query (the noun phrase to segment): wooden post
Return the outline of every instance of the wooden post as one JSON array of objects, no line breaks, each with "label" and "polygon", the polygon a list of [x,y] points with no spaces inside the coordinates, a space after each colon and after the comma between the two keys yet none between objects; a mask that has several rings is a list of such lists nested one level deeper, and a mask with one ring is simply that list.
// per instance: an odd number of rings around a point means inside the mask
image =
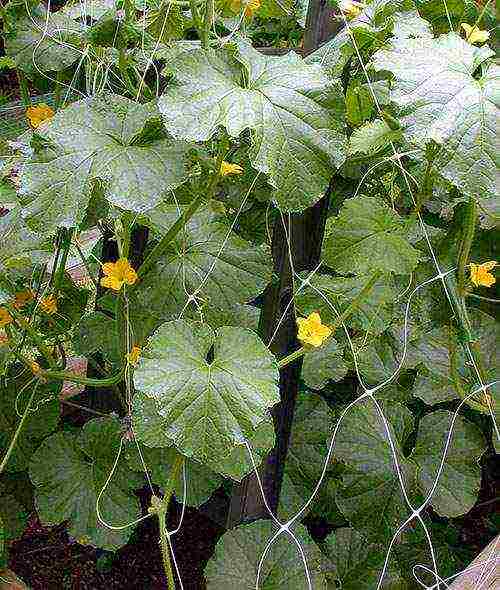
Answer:
[{"label": "wooden post", "polygon": [[[276,331],[270,348],[279,358],[291,352],[298,346],[296,339],[296,320],[293,306],[287,308],[293,296],[292,270],[290,266],[291,255],[295,272],[314,268],[319,260],[329,202],[329,192],[312,207],[300,214],[284,215],[284,219],[279,218],[273,230],[272,249],[275,273],[279,277],[277,282],[269,286],[265,292],[259,332],[267,343]],[[260,472],[267,501],[273,511],[277,510],[294,413],[302,362],[300,360],[282,369],[280,376],[280,388],[281,402],[274,408],[273,415],[277,440],[275,447],[261,467]],[[228,529],[240,523],[269,517],[255,475],[250,473],[240,485],[234,485],[227,522]],[[338,27],[331,9],[325,0],[310,0],[306,22],[303,53],[310,53],[331,36]],[[286,235],[290,238],[290,248]]]},{"label": "wooden post", "polygon": [[449,590],[498,590],[500,587],[500,535],[498,535],[477,557],[464,572],[455,579],[453,583],[449,586]]}]

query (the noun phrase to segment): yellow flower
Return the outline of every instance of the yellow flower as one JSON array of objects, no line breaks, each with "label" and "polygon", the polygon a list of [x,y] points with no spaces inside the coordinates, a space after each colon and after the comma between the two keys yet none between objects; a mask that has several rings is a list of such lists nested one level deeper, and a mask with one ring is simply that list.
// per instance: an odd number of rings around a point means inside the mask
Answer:
[{"label": "yellow flower", "polygon": [[489,261],[479,265],[472,263],[470,265],[470,276],[472,283],[476,286],[482,286],[489,287],[493,285],[496,281],[495,277],[489,272],[497,265],[497,261]]},{"label": "yellow flower", "polygon": [[3,307],[0,307],[0,327],[2,327],[12,322],[12,317],[9,313],[8,310]]},{"label": "yellow flower", "polygon": [[235,174],[242,174],[244,169],[240,166],[236,164],[232,164],[228,162],[224,161],[222,161],[220,169],[220,173],[223,177],[228,175]]},{"label": "yellow flower", "polygon": [[231,5],[231,10],[235,13],[239,13],[241,9],[242,5],[245,5],[245,9],[244,13],[246,17],[250,17],[260,8],[261,4],[261,0],[247,0],[245,3],[245,0],[232,0]]},{"label": "yellow flower", "polygon": [[119,291],[124,284],[133,285],[138,279],[137,273],[132,267],[126,258],[122,258],[114,263],[105,263],[103,266],[103,271],[106,276],[101,279],[100,283],[104,287]]},{"label": "yellow flower", "polygon": [[40,305],[43,310],[44,311],[48,314],[50,315],[54,314],[57,310],[57,302],[56,297],[52,294],[45,298],[44,298],[40,301]]},{"label": "yellow flower", "polygon": [[488,40],[490,35],[489,31],[481,30],[476,26],[472,26],[466,23],[461,23],[461,28],[465,30],[466,35],[466,39],[470,44],[479,43],[483,43]]},{"label": "yellow flower", "polygon": [[51,107],[44,103],[41,103],[35,106],[28,107],[26,111],[26,116],[30,123],[33,128],[37,128],[44,122],[51,119],[54,115],[54,111]]},{"label": "yellow flower", "polygon": [[323,343],[331,334],[331,329],[327,326],[322,324],[320,315],[316,312],[312,312],[307,318],[297,318],[298,332],[298,339],[303,344],[309,344],[315,347],[320,347]]},{"label": "yellow flower", "polygon": [[33,361],[28,361],[28,363],[33,374],[36,375],[41,373],[41,368],[39,364],[37,362]]},{"label": "yellow flower", "polygon": [[13,305],[16,309],[20,309],[24,307],[28,303],[34,300],[34,295],[32,291],[28,290],[27,291],[19,292],[15,294]]},{"label": "yellow flower", "polygon": [[138,345],[134,345],[131,350],[127,355],[127,359],[129,363],[133,365],[137,364],[138,361],[141,353],[141,349]]},{"label": "yellow flower", "polygon": [[352,19],[356,17],[360,14],[362,10],[365,6],[363,3],[352,0],[342,0],[339,4],[340,9],[347,19]]}]

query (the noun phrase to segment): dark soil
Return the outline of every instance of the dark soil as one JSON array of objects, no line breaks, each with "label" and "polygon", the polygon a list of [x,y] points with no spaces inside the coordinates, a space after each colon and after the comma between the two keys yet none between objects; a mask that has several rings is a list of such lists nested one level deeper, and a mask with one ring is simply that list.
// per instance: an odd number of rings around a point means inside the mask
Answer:
[{"label": "dark soil", "polygon": [[[63,527],[44,528],[34,516],[22,538],[12,545],[9,566],[34,590],[166,590],[166,580],[163,572],[158,542],[159,533],[154,518],[140,524],[129,543],[114,554],[104,553],[92,547],[80,545],[71,539]],[[202,590],[206,588],[203,571],[224,529],[198,510],[187,508],[181,530],[173,539],[174,550],[185,590]],[[181,512],[181,506],[174,502],[169,519],[169,529],[175,529]],[[141,500],[146,496],[141,494]]]}]

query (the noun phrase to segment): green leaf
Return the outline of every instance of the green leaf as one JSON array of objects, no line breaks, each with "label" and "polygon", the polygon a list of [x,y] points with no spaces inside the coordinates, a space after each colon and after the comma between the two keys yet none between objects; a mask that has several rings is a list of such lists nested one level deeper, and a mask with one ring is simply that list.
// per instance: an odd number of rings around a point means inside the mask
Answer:
[{"label": "green leaf", "polygon": [[[405,519],[409,511],[402,494],[391,448],[383,422],[373,402],[366,400],[352,408],[346,415],[340,427],[334,450],[334,458],[343,461],[349,468],[343,476],[343,487],[338,490],[336,497],[338,506],[355,529],[362,533],[371,541],[379,543],[389,541],[397,528]],[[390,408],[384,406],[384,413],[388,421],[391,435],[395,447],[403,481],[407,490],[411,489],[414,479],[414,466],[404,459],[401,449],[401,439],[403,434],[407,433],[412,418],[407,409],[394,403]],[[378,518],[372,518],[375,513]]]},{"label": "green leaf", "polygon": [[[308,279],[309,285],[296,284],[295,301],[299,314],[307,316],[314,311],[320,312],[323,323],[328,324],[334,323],[338,316],[333,310],[331,306],[338,312],[342,313],[359,293],[369,278],[365,276],[345,278],[316,274]],[[359,305],[350,317],[349,323],[354,329],[374,334],[378,334],[386,329],[392,317],[392,303],[397,295],[397,291],[389,277],[385,276],[380,278],[375,284],[370,293]],[[302,274],[301,278],[306,279],[308,274]]]},{"label": "green leaf", "polygon": [[345,201],[337,218],[331,218],[327,220],[325,239],[323,245],[323,257],[327,265],[340,273],[367,274],[375,271],[390,272],[397,274],[410,274],[420,259],[420,253],[409,244],[404,221],[399,215],[378,199],[371,197],[356,197]]},{"label": "green leaf", "polygon": [[[436,167],[444,177],[455,185],[466,195],[486,201],[496,195],[495,178],[496,168],[500,163],[496,146],[496,122],[498,115],[498,66],[485,67],[480,77],[473,77],[479,67],[493,52],[486,47],[478,48],[471,45],[452,32],[438,38],[394,40],[390,49],[378,51],[374,58],[374,68],[394,73],[395,81],[391,96],[394,102],[410,113],[401,120],[406,125],[405,134],[409,140],[421,146],[432,140],[438,143],[442,148],[435,162]],[[446,92],[441,91],[446,86]]]},{"label": "green leaf", "polygon": [[[54,392],[61,387],[51,383],[50,388],[39,385],[26,420],[21,430],[13,451],[5,467],[7,472],[22,471],[27,469],[31,457],[42,440],[56,429],[59,418],[59,403]],[[3,385],[0,389],[0,455],[2,459],[11,442],[35,386],[35,380],[24,372],[20,377],[14,378],[15,372],[19,372],[21,367],[15,364],[10,370],[8,376],[2,379]]]},{"label": "green leaf", "polygon": [[[237,587],[242,590],[255,590],[259,561],[268,541],[277,530],[271,521],[259,521],[248,525],[243,525],[225,533],[216,546],[215,554],[209,562],[205,570],[208,590],[233,590]],[[305,568],[296,545],[286,534],[282,534],[272,546],[262,568],[259,587],[263,590],[307,590],[309,587],[305,573]],[[294,528],[294,533],[300,544],[309,569],[312,587],[320,589],[326,588],[325,574],[322,573],[326,560],[301,524]]]},{"label": "green leaf", "polygon": [[40,71],[45,72],[64,70],[72,65],[82,56],[82,52],[74,45],[81,45],[82,31],[82,26],[60,12],[47,14],[46,9],[39,6],[30,10],[30,14],[17,21],[12,34],[5,37],[5,49],[6,55],[13,58],[17,67],[28,74],[33,74]]},{"label": "green leaf", "polygon": [[428,414],[420,420],[416,445],[410,458],[418,465],[418,479],[425,496],[431,491],[438,473],[447,438],[451,428],[452,436],[446,456],[444,467],[430,502],[438,514],[453,518],[466,513],[474,506],[479,492],[481,480],[481,469],[478,461],[486,449],[485,441],[477,427],[459,416],[451,427],[453,413],[443,410]]},{"label": "green leaf", "polygon": [[326,344],[317,350],[314,350],[305,354],[302,369],[302,377],[307,386],[316,389],[321,389],[326,386],[329,380],[336,381],[340,381],[346,374],[348,369],[343,360],[343,349],[334,338],[330,338]]},{"label": "green leaf", "polygon": [[25,225],[24,221],[21,214],[20,208],[16,207],[0,218],[0,234],[3,238],[0,242],[0,271],[5,272],[9,269],[29,267],[35,262],[40,262],[48,259],[51,253],[44,251],[42,239]]},{"label": "green leaf", "polygon": [[[384,565],[386,550],[383,546],[368,542],[365,538],[354,529],[345,527],[336,530],[321,543],[321,548],[331,561],[334,567],[334,572],[328,578],[334,578],[343,590],[372,590],[376,588]],[[382,589],[396,588],[392,585],[399,575],[389,570],[386,574]]]},{"label": "green leaf", "polygon": [[354,350],[356,354],[357,367],[364,380],[365,384],[372,386],[379,384],[392,377],[397,369],[402,358],[403,352],[400,342],[392,338],[390,333],[384,332],[372,341],[367,342],[365,338],[356,339],[353,343]]},{"label": "green leaf", "polygon": [[[177,317],[183,311],[189,311],[195,316],[199,305],[230,311],[237,304],[246,303],[262,292],[272,276],[272,259],[263,247],[257,247],[231,232],[231,228],[220,220],[215,213],[207,209],[196,214],[169,245],[164,255],[130,293],[136,303],[134,328],[137,332],[136,339],[141,340],[142,324],[145,314],[153,315],[157,321]],[[161,235],[170,228],[182,212],[176,206],[164,204],[152,210],[144,221]]]},{"label": "green leaf", "polygon": [[[374,0],[364,9],[360,15],[349,22],[349,28],[343,27],[335,36],[306,58],[306,63],[319,63],[326,68],[331,77],[340,77],[344,68],[351,57],[356,55],[356,46],[361,53],[369,53],[388,37],[392,31],[396,17],[400,18],[398,12],[414,8],[412,0]],[[355,46],[352,41],[353,37],[355,41]]]},{"label": "green leaf", "polygon": [[[173,444],[164,427],[163,417],[158,413],[155,400],[144,396],[138,397],[136,403],[138,418],[134,423],[134,431],[137,437],[150,447],[169,447]],[[217,477],[215,472],[239,482],[254,469],[245,446],[239,445],[232,448],[230,454],[224,457],[207,458],[206,464],[210,470],[211,477]],[[272,421],[265,421],[260,424],[250,437],[248,441],[253,453],[254,459],[257,466],[261,463],[275,444],[274,427]],[[188,465],[194,464],[198,473],[201,469],[208,473],[208,469],[195,461],[190,461]],[[193,490],[194,497],[198,497],[199,491]],[[139,416],[146,416],[147,420],[142,421]],[[202,476],[205,480],[209,476]]]},{"label": "green leaf", "polygon": [[370,118],[374,110],[375,106],[368,86],[364,85],[357,86],[350,86],[347,91],[346,96],[346,113],[347,119],[351,125],[356,126],[360,125]]},{"label": "green leaf", "polygon": [[120,358],[120,351],[117,342],[116,322],[104,313],[96,311],[84,316],[77,326],[73,339],[74,352],[87,358],[97,352],[101,352],[107,361],[112,362],[117,362]]},{"label": "green leaf", "polygon": [[[214,332],[209,326],[179,320],[163,324],[151,338],[134,373],[134,383],[140,393],[134,398],[134,417],[138,438],[150,446],[161,445],[161,436],[166,436],[185,455],[203,463],[214,462],[229,455],[234,446],[243,444],[245,440],[251,438],[259,424],[270,420],[268,409],[280,400],[277,385],[278,371],[275,359],[255,333],[241,328],[223,327]],[[161,414],[160,435],[148,431],[147,422],[152,419],[143,401],[149,399],[155,400],[155,413]]]},{"label": "green leaf", "polygon": [[115,0],[88,0],[84,3],[82,3],[77,0],[75,1],[64,5],[61,11],[69,17],[76,19],[89,17],[96,20],[102,17],[105,13],[114,8],[115,4]]},{"label": "green leaf", "polygon": [[166,136],[154,106],[139,104],[118,95],[104,94],[76,102],[56,114],[49,124],[38,132],[49,144],[50,148],[24,164],[22,169],[20,193],[24,198],[24,214],[33,228],[38,232],[49,233],[62,226],[71,227],[79,224],[84,218],[91,195],[92,181],[99,179],[104,187],[104,195],[111,204],[131,211],[142,212],[152,208],[162,200],[165,192],[181,184],[186,178],[187,146]]},{"label": "green leaf", "polygon": [[[334,415],[324,400],[316,394],[300,392],[297,398],[285,469],[279,508],[279,517],[285,520],[290,518],[298,512],[310,498],[323,472],[335,420]],[[326,477],[315,499],[303,515],[316,515],[327,519],[329,523],[343,521],[343,517],[336,506],[335,499],[335,493],[338,482],[336,470],[338,466],[333,464],[328,465]]]},{"label": "green leaf", "polygon": [[[182,469],[175,482],[174,492],[179,502],[185,502],[189,506],[201,506],[223,482],[222,478],[196,461],[187,460],[185,465],[187,490],[186,496],[184,499]],[[141,453],[149,472],[152,482],[164,490],[168,484],[171,470],[179,452],[172,448],[151,448],[141,445]],[[137,472],[144,473],[144,467],[135,445],[131,444],[125,455],[130,469]]]},{"label": "green leaf", "polygon": [[339,84],[330,82],[320,66],[307,64],[293,52],[282,57],[264,56],[240,38],[236,42],[235,59],[229,56],[228,52],[197,49],[181,53],[169,65],[169,71],[174,71],[174,79],[158,102],[168,131],[175,137],[190,141],[206,141],[214,135],[219,126],[224,126],[231,137],[237,137],[246,129],[250,129],[252,144],[250,159],[255,169],[268,175],[269,182],[275,189],[274,198],[285,211],[300,211],[313,204],[323,196],[333,171],[341,165],[345,158],[345,138],[342,128],[344,106]]},{"label": "green leaf", "polygon": [[350,141],[349,152],[352,154],[360,153],[372,155],[384,149],[389,146],[391,142],[399,140],[402,136],[400,131],[394,131],[388,126],[386,122],[380,119],[376,119],[367,123],[361,127],[355,130],[351,136]]},{"label": "green leaf", "polygon": [[[36,488],[36,505],[41,521],[46,524],[58,524],[69,519],[68,532],[77,539],[87,537],[98,547],[112,551],[126,543],[132,532],[132,527],[118,531],[110,530],[98,522],[96,510],[96,501],[107,480],[117,455],[121,436],[121,424],[115,416],[88,421],[80,433],[58,432],[47,439],[32,458],[30,466],[30,477]],[[110,525],[117,526],[126,524],[139,517],[140,509],[138,500],[132,491],[141,485],[142,478],[127,468],[123,460],[121,460],[100,500],[100,514]]]}]

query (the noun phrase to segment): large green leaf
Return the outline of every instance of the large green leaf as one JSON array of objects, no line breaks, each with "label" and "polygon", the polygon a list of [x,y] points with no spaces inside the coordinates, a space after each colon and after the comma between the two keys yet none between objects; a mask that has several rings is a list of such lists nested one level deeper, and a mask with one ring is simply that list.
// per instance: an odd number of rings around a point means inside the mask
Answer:
[{"label": "large green leaf", "polygon": [[41,238],[26,226],[21,214],[20,208],[16,207],[0,218],[0,234],[2,238],[0,241],[0,270],[4,273],[7,269],[30,267],[34,262],[47,260],[51,254],[47,251],[44,251]]},{"label": "large green leaf", "polygon": [[142,105],[118,95],[104,94],[76,102],[56,114],[49,124],[38,131],[49,146],[23,165],[20,191],[24,198],[24,213],[32,227],[37,231],[47,233],[60,226],[71,227],[81,222],[85,215],[91,194],[94,180],[99,179],[106,198],[112,204],[125,209],[140,212],[151,209],[161,201],[165,192],[182,183],[186,177],[187,146],[168,137],[162,127],[156,108],[151,105]]},{"label": "large green leaf", "polygon": [[231,136],[236,137],[245,129],[250,129],[252,140],[250,156],[253,167],[268,175],[270,184],[275,188],[275,197],[279,205],[286,211],[300,211],[316,202],[325,192],[334,169],[340,166],[345,158],[346,139],[342,127],[344,112],[343,100],[339,84],[330,81],[320,66],[307,64],[293,52],[282,57],[264,56],[242,39],[237,38],[233,57],[225,50],[216,51],[197,49],[181,53],[169,65],[169,71],[174,72],[174,79],[160,99],[159,104],[167,129],[173,136],[190,141],[205,141],[212,137],[219,126],[224,126]]},{"label": "large green leaf", "polygon": [[356,197],[345,201],[338,217],[328,219],[323,247],[323,258],[327,264],[340,273],[368,274],[375,271],[390,272],[397,274],[409,274],[415,267],[420,257],[419,252],[412,247],[408,241],[406,224],[400,216],[377,198],[369,197]]},{"label": "large green leaf", "polygon": [[[280,400],[277,385],[278,371],[275,359],[255,333],[241,328],[221,327],[215,332],[207,325],[178,320],[163,324],[151,338],[134,373],[134,383],[139,392],[134,399],[134,416],[138,438],[151,446],[161,446],[161,436],[167,436],[183,454],[204,463],[213,462],[229,455],[233,447],[251,438],[259,424],[270,420],[268,409]],[[157,425],[159,436],[147,431],[147,423],[152,419],[144,400],[155,400],[155,413],[160,414],[161,420]]]},{"label": "large green leaf", "polygon": [[[374,0],[368,4],[361,14],[349,22],[349,27],[343,27],[335,36],[306,58],[306,63],[318,63],[324,66],[332,77],[340,77],[344,68],[350,59],[356,55],[356,46],[360,52],[368,52],[379,46],[380,42],[387,38],[392,32],[396,16],[401,19],[397,12],[411,10],[414,6],[412,0]],[[407,13],[411,16],[416,13]]]},{"label": "large green leaf", "polygon": [[[53,384],[49,387],[38,385],[30,410],[22,428],[13,451],[5,467],[6,471],[23,471],[27,468],[32,455],[43,439],[56,429],[59,418],[59,405],[55,392],[61,387]],[[35,386],[35,380],[26,371],[18,378],[13,377],[15,371],[22,371],[21,366],[17,365],[9,371],[8,376],[3,378],[0,390],[0,454],[2,458],[12,440]]]},{"label": "large green leaf", "polygon": [[326,344],[318,349],[307,352],[304,356],[302,371],[302,377],[307,386],[316,389],[321,389],[326,386],[329,380],[336,381],[340,381],[346,374],[348,369],[343,359],[343,348],[334,338],[330,338]]},{"label": "large green leaf", "polygon": [[[386,550],[383,546],[370,543],[354,529],[345,527],[336,530],[325,539],[321,544],[322,549],[331,561],[334,567],[334,571],[329,577],[335,579],[343,590],[372,590],[376,588],[384,565]],[[381,588],[386,590],[400,588],[393,585],[399,576],[390,571],[384,577],[384,582]]]},{"label": "large green leaf", "polygon": [[[322,475],[324,469],[335,420],[334,414],[322,398],[312,393],[300,392],[297,399],[285,468],[279,507],[279,516],[285,520],[294,516],[308,501]],[[338,485],[338,464],[331,463],[326,470],[326,476],[314,500],[303,515],[320,516],[327,519],[329,523],[343,523],[344,519],[335,502],[335,492]]]},{"label": "large green leaf", "polygon": [[[241,526],[227,532],[217,544],[215,554],[209,562],[205,570],[208,590],[255,590],[259,561],[268,541],[276,530],[271,522],[259,521],[251,524]],[[270,550],[261,570],[259,589],[264,590],[307,590],[309,587],[305,572],[305,567],[295,544],[288,535],[282,534]],[[294,527],[294,532],[303,550],[310,574],[312,587],[319,590],[327,587],[324,571],[326,559],[312,540],[303,526]]]},{"label": "large green leaf", "polygon": [[[255,246],[236,235],[227,224],[220,220],[214,212],[207,209],[196,214],[169,245],[164,255],[137,285],[131,295],[140,309],[134,311],[138,317],[135,328],[140,331],[144,315],[151,314],[159,321],[176,317],[184,310],[194,314],[200,305],[225,310],[232,310],[235,304],[248,302],[262,292],[272,276],[272,259],[264,248]],[[181,213],[176,206],[164,204],[154,209],[144,221],[161,235],[165,233],[178,218]],[[194,294],[198,300],[198,306],[191,298]]]},{"label": "large green leaf", "polygon": [[373,57],[376,69],[392,72],[396,80],[391,95],[392,100],[410,113],[401,120],[406,127],[405,134],[409,140],[421,145],[433,140],[443,147],[435,163],[442,175],[456,186],[465,194],[486,202],[496,194],[495,177],[497,167],[500,163],[496,141],[496,124],[500,102],[498,87],[498,66],[485,67],[481,76],[474,76],[479,67],[493,52],[486,47],[478,48],[471,45],[452,32],[435,39],[395,39],[389,50],[381,50]]},{"label": "large green leaf", "polygon": [[427,495],[432,488],[437,477],[446,442],[452,427],[452,437],[438,484],[429,502],[441,516],[456,517],[469,511],[475,505],[481,482],[481,473],[479,459],[486,449],[486,444],[478,428],[459,416],[451,428],[453,413],[443,410],[428,414],[420,420],[416,445],[411,457],[418,465],[418,479],[423,491]]},{"label": "large green leaf", "polygon": [[[359,293],[368,280],[368,276],[352,277],[335,277],[328,275],[316,274],[309,278],[305,286],[300,283],[296,285],[295,301],[299,313],[306,316],[315,310],[320,313],[323,323],[328,324],[334,323],[338,316],[335,312],[342,313]],[[349,325],[355,329],[377,334],[385,330],[389,324],[392,317],[392,302],[398,294],[389,277],[383,276],[375,283],[369,294],[353,312],[349,319]],[[304,275],[304,280],[308,275]]]},{"label": "large green leaf", "polygon": [[[105,484],[118,452],[121,434],[121,424],[115,416],[90,420],[78,435],[67,432],[58,432],[47,439],[31,459],[30,477],[36,488],[36,505],[41,521],[47,524],[57,524],[69,519],[68,533],[77,538],[89,538],[96,546],[110,550],[117,549],[127,541],[132,531],[132,527],[119,531],[110,530],[98,522],[96,510],[97,498]],[[138,499],[133,495],[133,490],[141,485],[143,479],[125,466],[125,461],[121,459],[100,501],[100,514],[110,525],[117,526],[127,524],[139,516],[140,510]]]},{"label": "large green leaf", "polygon": [[97,311],[84,315],[81,319],[76,328],[73,340],[73,344],[74,350],[77,354],[88,357],[97,352],[101,352],[107,361],[116,362],[120,360],[120,353],[117,340],[116,322],[106,314]]},{"label": "large green leaf", "polygon": [[[217,476],[214,472],[240,482],[245,476],[253,470],[253,465],[245,445],[233,446],[228,456],[208,458],[204,467],[195,461],[188,461],[188,467],[193,464],[196,474],[204,473],[201,477],[204,483],[202,487],[206,489],[206,484],[210,485],[210,481]],[[134,420],[134,431],[137,437],[149,447],[171,447],[173,443],[165,428],[162,415],[158,413],[155,400],[144,396],[137,396],[136,406],[138,418]],[[257,467],[273,447],[275,442],[273,421],[265,421],[260,424],[248,440]],[[192,493],[195,498],[200,498],[200,489],[195,489]],[[140,416],[146,416],[148,421],[142,420]],[[192,487],[197,487],[199,483],[194,482]],[[188,475],[188,481],[192,479]]]},{"label": "large green leaf", "polygon": [[14,32],[5,37],[5,54],[14,59],[17,67],[27,73],[31,74],[39,72],[60,71],[65,69],[72,65],[82,54],[75,46],[81,43],[82,27],[69,17],[61,13],[47,13],[44,7],[31,8],[30,13],[15,23]]},{"label": "large green leaf", "polygon": [[[184,502],[190,506],[201,506],[222,483],[222,478],[204,466],[195,461],[186,460],[185,468],[186,472],[186,494],[185,498],[182,471],[178,474],[174,486],[174,492],[179,502]],[[164,489],[168,486],[171,470],[176,459],[179,455],[174,448],[152,448],[141,445],[141,453],[150,475],[151,481]],[[132,443],[125,454],[129,467],[134,471],[144,473],[144,466],[136,446]]]},{"label": "large green leaf", "polygon": [[[343,476],[343,487],[338,490],[336,497],[338,506],[355,529],[362,533],[371,541],[380,543],[391,539],[396,529],[405,519],[409,511],[402,494],[391,448],[383,422],[373,402],[367,400],[351,408],[340,427],[334,449],[334,457],[347,465],[348,469]],[[402,439],[408,431],[411,415],[405,407],[395,404],[389,409],[384,407],[384,413],[388,421],[392,440],[394,444],[403,481],[408,492],[412,489],[414,477],[414,466],[404,459],[401,449]]]}]

